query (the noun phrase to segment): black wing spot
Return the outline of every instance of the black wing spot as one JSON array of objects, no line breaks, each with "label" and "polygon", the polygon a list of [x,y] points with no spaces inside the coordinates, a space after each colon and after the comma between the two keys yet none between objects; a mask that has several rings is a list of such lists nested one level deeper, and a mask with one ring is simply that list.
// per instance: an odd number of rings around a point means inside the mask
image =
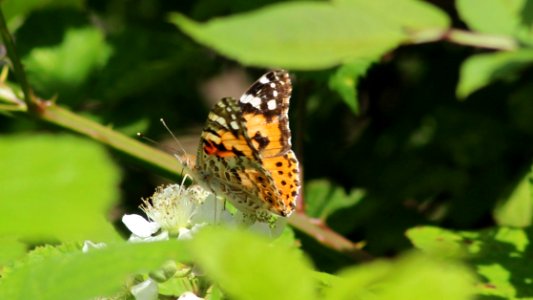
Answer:
[{"label": "black wing spot", "polygon": [[259,144],[259,149],[257,150],[261,150],[265,148],[270,142],[271,141],[267,138],[269,137],[262,136],[258,130],[252,138],[254,140]]}]

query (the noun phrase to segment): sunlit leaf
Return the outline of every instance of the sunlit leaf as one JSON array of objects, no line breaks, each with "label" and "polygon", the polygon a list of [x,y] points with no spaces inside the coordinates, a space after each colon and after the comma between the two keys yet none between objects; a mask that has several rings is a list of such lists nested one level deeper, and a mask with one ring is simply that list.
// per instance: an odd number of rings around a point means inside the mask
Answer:
[{"label": "sunlit leaf", "polygon": [[459,0],[456,2],[458,11],[461,17],[468,25],[471,29],[486,33],[508,35],[512,35],[516,33],[521,21],[520,16],[525,4],[526,0]]},{"label": "sunlit leaf", "polygon": [[271,245],[268,241],[244,232],[219,229],[202,231],[192,242],[191,254],[193,254],[195,259],[207,275],[220,285],[220,288],[234,299],[314,299],[314,289],[311,270],[307,262],[297,250],[277,245]]},{"label": "sunlit leaf", "polygon": [[163,242],[111,245],[102,249],[91,250],[87,253],[77,252],[44,257],[39,260],[34,260],[19,267],[10,272],[0,283],[0,298],[5,299],[91,299],[98,296],[112,295],[123,288],[128,276],[140,272],[147,272],[158,268],[166,261],[170,259],[184,260],[188,259],[188,254],[178,241],[167,241]]},{"label": "sunlit leaf", "polygon": [[[374,4],[368,4],[368,1],[341,1],[332,3],[322,2],[292,2],[276,4],[251,12],[212,20],[204,24],[197,23],[179,14],[172,14],[171,19],[179,28],[199,42],[247,65],[284,67],[294,69],[315,69],[329,67],[356,59],[377,57],[397,46],[409,38],[409,29],[419,30],[423,28],[437,30],[446,28],[448,24],[447,18],[435,8],[421,2],[403,0],[405,1],[378,1]],[[396,2],[402,7],[402,14],[398,15],[394,7],[398,6]],[[408,16],[418,16],[413,19]]]},{"label": "sunlit leaf", "polygon": [[387,261],[383,260],[345,270],[339,274],[339,280],[334,281],[330,290],[325,299],[337,300],[362,299],[411,299],[415,300],[436,299],[452,299],[456,300],[467,299],[472,299],[475,281],[470,271],[464,266],[457,262],[440,260],[417,254],[411,254],[394,261]]},{"label": "sunlit leaf", "polygon": [[503,200],[495,209],[494,216],[499,225],[505,226],[524,227],[531,225],[533,214],[532,180],[531,173],[528,173],[516,186],[507,199]]},{"label": "sunlit leaf", "polygon": [[533,232],[530,228],[527,231],[504,227],[477,232],[473,231],[454,231],[432,227],[419,227],[408,230],[407,236],[416,247],[425,252],[440,256],[453,257],[459,256],[465,258],[482,280],[483,284],[476,286],[479,294],[503,297],[508,299],[533,294],[533,274],[530,267],[533,262],[533,250],[530,245]]},{"label": "sunlit leaf", "polygon": [[118,199],[118,188],[119,174],[113,163],[101,146],[87,140],[66,135],[26,135],[22,136],[0,136],[0,164],[5,171],[0,173],[0,235],[12,235],[37,240],[49,239],[74,240],[92,239],[97,241],[116,238],[117,234],[107,219],[109,209]]},{"label": "sunlit leaf", "polygon": [[350,207],[356,205],[363,197],[365,193],[361,190],[354,190],[347,193],[342,187],[333,184],[327,180],[315,180],[307,183],[305,187],[306,203],[306,212],[311,216],[325,219],[339,209]]},{"label": "sunlit leaf", "polygon": [[359,113],[359,105],[357,97],[357,83],[360,77],[364,75],[373,61],[367,60],[361,60],[355,62],[347,63],[340,66],[330,78],[329,83],[330,88],[338,93],[350,109],[355,113]]},{"label": "sunlit leaf", "polygon": [[501,52],[475,55],[467,59],[462,65],[460,73],[460,80],[457,89],[457,94],[459,98],[464,98],[479,89],[497,80],[511,80],[519,75],[518,72],[533,64],[533,50],[521,50],[510,52]]}]

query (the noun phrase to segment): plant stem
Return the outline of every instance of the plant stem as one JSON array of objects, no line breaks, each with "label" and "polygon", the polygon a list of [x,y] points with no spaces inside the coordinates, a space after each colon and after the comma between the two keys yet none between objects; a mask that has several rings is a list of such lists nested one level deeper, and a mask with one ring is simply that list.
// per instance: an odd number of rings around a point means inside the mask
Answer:
[{"label": "plant stem", "polygon": [[347,255],[357,261],[368,261],[372,259],[371,255],[364,251],[356,244],[351,242],[341,235],[332,230],[328,227],[320,220],[314,219],[300,212],[295,212],[289,219],[289,223],[299,230],[316,239],[320,243],[334,250]]},{"label": "plant stem", "polygon": [[8,57],[10,58],[13,65],[14,72],[18,82],[19,83],[24,94],[24,100],[29,108],[32,109],[34,105],[31,90],[29,85],[20,59],[17,54],[14,42],[12,37],[8,30],[3,12],[0,6],[0,34],[6,48]]},{"label": "plant stem", "polygon": [[151,168],[155,171],[172,179],[178,179],[183,170],[179,161],[171,155],[133,139],[102,125],[77,115],[68,110],[61,107],[50,101],[44,101],[40,100],[38,115],[42,120],[55,124],[67,129],[84,135],[90,137],[119,151],[124,153]]}]

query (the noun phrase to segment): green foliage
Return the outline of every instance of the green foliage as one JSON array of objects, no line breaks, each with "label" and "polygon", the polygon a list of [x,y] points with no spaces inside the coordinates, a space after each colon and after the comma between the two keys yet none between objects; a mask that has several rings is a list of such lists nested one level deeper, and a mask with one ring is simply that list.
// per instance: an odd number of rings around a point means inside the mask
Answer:
[{"label": "green foliage", "polygon": [[307,183],[305,192],[308,196],[307,201],[306,211],[308,215],[322,219],[326,219],[338,210],[356,205],[364,197],[364,192],[360,190],[356,190],[352,191],[348,194],[344,191],[342,187],[334,186],[328,180],[315,180]]},{"label": "green foliage", "polygon": [[[353,60],[379,56],[407,39],[406,30],[445,29],[448,24],[447,17],[431,7],[415,1],[382,1],[372,5],[365,1],[340,1],[332,3],[316,2],[291,2],[267,7],[253,12],[225,18],[220,18],[205,24],[199,24],[179,14],[172,14],[171,21],[196,40],[232,58],[237,59],[245,65],[262,66],[277,66],[287,68],[308,70],[328,67]],[[401,15],[391,13],[396,9],[404,11]]]},{"label": "green foliage", "polygon": [[470,271],[465,266],[452,262],[448,262],[412,253],[394,261],[377,261],[367,265],[348,269],[339,274],[340,278],[334,282],[325,299],[421,299],[472,299],[474,292],[472,284],[475,280]]},{"label": "green foliage", "polygon": [[220,284],[229,295],[236,299],[313,299],[315,290],[313,285],[311,269],[308,263],[297,250],[281,246],[275,247],[269,245],[267,241],[244,233],[236,233],[223,230],[201,232],[193,241],[191,251],[195,259],[206,274]]},{"label": "green foliage", "polygon": [[188,254],[182,245],[176,241],[165,241],[167,242],[132,244],[122,243],[108,246],[102,249],[94,250],[84,253],[80,251],[69,253],[40,253],[41,259],[35,259],[25,264],[16,267],[0,282],[0,295],[6,299],[60,299],[68,295],[68,299],[89,299],[98,296],[111,295],[120,291],[129,275],[138,272],[144,272],[157,268],[168,259],[188,260]]},{"label": "green foliage", "polygon": [[[256,1],[147,1],[7,0],[0,3],[36,103],[23,103],[21,83],[11,70],[17,61],[8,46],[0,82],[0,299],[93,299],[97,297],[133,299],[133,288],[148,282],[161,299],[175,299],[187,291],[207,299],[533,299],[531,248],[533,211],[531,168],[533,160],[533,0],[460,0],[453,2],[408,0]],[[301,162],[303,188],[295,218],[235,229],[241,220],[231,219],[232,228],[195,228],[190,241],[147,242],[166,232],[159,230],[149,237],[131,236],[146,243],[121,242],[130,234],[120,221],[124,214],[141,213],[137,208],[169,175],[178,177],[178,162],[171,156],[143,147],[131,139],[139,130],[171,154],[196,153],[201,128],[214,101],[226,96],[239,97],[265,69],[284,68],[290,71],[293,87],[289,113],[293,147]],[[85,240],[107,243],[100,249],[80,250]],[[181,144],[167,143],[170,135],[158,121],[162,117]],[[290,224],[275,240],[260,237],[256,232],[278,235],[285,220]],[[68,135],[71,130],[86,137]]]},{"label": "green foliage", "polygon": [[473,92],[482,88],[492,82],[499,80],[514,80],[518,78],[523,70],[533,63],[533,50],[529,49],[519,50],[520,51],[509,52],[493,53],[474,55],[465,61],[461,69],[461,80],[457,88],[457,95],[462,98],[466,97]]},{"label": "green foliage", "polygon": [[83,139],[67,135],[14,135],[0,138],[0,163],[4,169],[10,172],[0,172],[0,181],[2,185],[0,192],[0,211],[3,212],[0,221],[0,235],[15,236],[25,239],[37,241],[47,239],[63,241],[87,239],[102,240],[110,240],[118,237],[114,229],[105,217],[108,210],[119,199],[116,187],[120,175],[101,146]]},{"label": "green foliage", "polygon": [[49,97],[57,93],[69,100],[64,100],[65,102],[72,101],[73,94],[80,89],[94,71],[98,70],[104,66],[111,53],[110,47],[105,43],[103,35],[98,29],[89,27],[72,29],[66,32],[63,40],[60,45],[51,47],[35,48],[29,53],[24,62],[31,80],[31,84],[41,95]]},{"label": "green foliage", "polygon": [[533,287],[530,268],[532,261],[532,250],[530,244],[532,233],[531,229],[526,230],[503,227],[476,232],[472,231],[466,231],[456,232],[434,227],[419,227],[410,230],[406,233],[415,246],[425,252],[440,256],[459,256],[466,259],[483,283],[477,286],[478,293],[482,295],[502,297],[508,299],[527,297],[533,293]]}]

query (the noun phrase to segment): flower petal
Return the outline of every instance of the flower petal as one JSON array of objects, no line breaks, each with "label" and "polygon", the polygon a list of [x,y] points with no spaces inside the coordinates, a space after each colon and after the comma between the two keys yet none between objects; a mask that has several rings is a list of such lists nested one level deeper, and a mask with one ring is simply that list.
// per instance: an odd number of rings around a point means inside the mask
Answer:
[{"label": "flower petal", "polygon": [[135,297],[136,300],[157,300],[158,298],[158,288],[157,284],[154,280],[150,279],[148,279],[136,285],[132,286],[130,290],[131,294]]},{"label": "flower petal", "polygon": [[159,225],[154,222],[150,222],[141,216],[136,214],[131,214],[129,215],[127,214],[122,217],[122,221],[125,225],[131,232],[137,236],[144,238],[149,237],[159,229]]}]

